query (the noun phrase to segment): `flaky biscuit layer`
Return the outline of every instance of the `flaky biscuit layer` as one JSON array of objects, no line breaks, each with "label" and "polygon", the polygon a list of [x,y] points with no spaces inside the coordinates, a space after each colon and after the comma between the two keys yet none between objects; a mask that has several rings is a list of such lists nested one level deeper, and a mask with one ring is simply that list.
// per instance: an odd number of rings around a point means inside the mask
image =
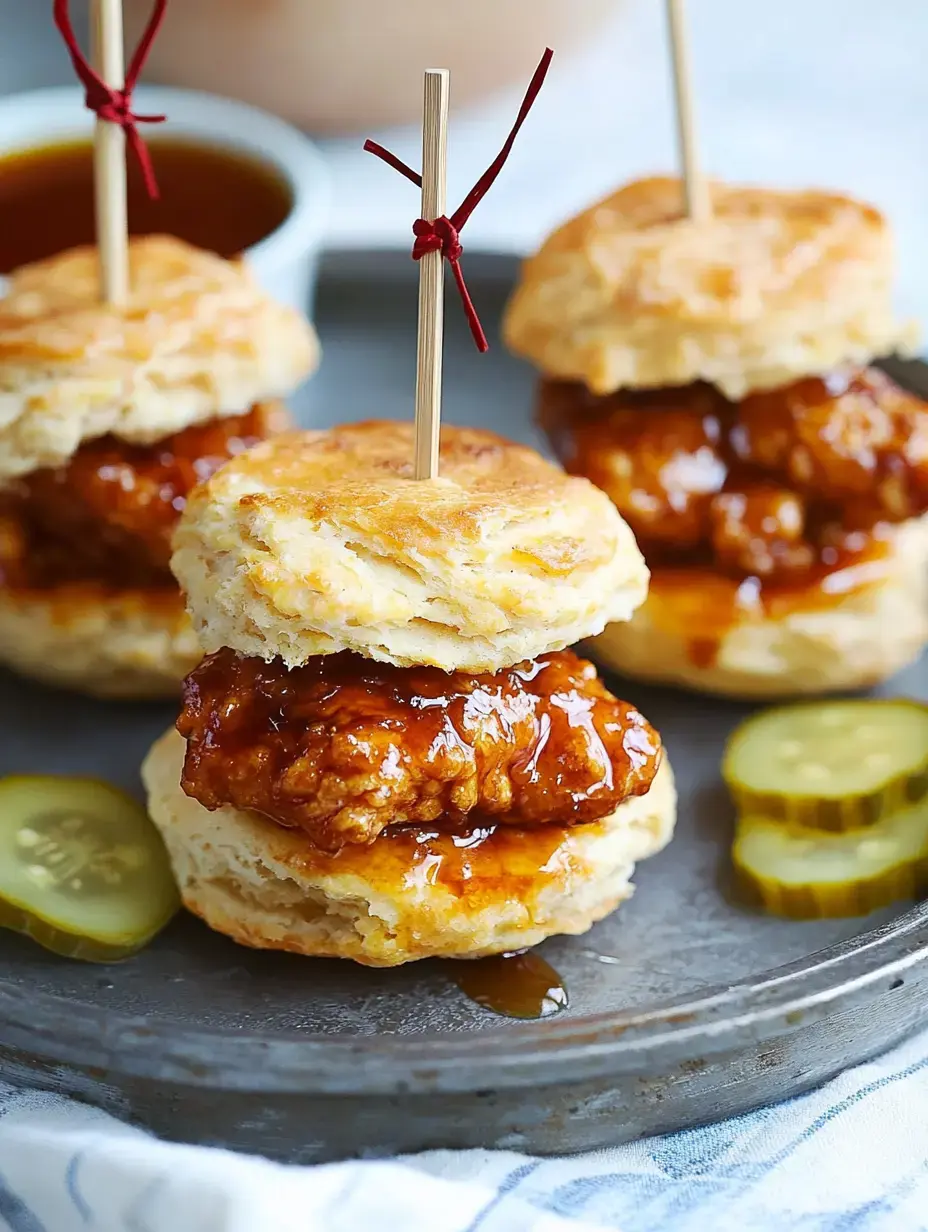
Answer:
[{"label": "flaky biscuit layer", "polygon": [[672,836],[677,798],[671,768],[665,759],[647,795],[625,802],[610,819],[571,828],[540,868],[528,869],[515,857],[510,875],[483,881],[478,854],[466,883],[445,882],[437,866],[441,849],[427,854],[430,873],[379,852],[397,841],[385,835],[368,848],[328,857],[313,847],[301,831],[287,830],[260,816],[224,807],[211,813],[180,790],[183,739],[172,729],[153,746],[142,768],[150,814],[165,841],[185,905],[215,929],[245,945],[315,956],[347,958],[369,966],[393,966],[427,957],[472,958],[527,948],[554,934],[581,934],[630,896],[634,863],[660,850]]},{"label": "flaky biscuit layer", "polygon": [[892,307],[893,257],[890,229],[878,210],[841,195],[814,190],[794,191],[711,185],[713,218],[699,223],[685,219],[680,181],[662,177],[632,182],[558,228],[526,264],[503,321],[507,346],[531,360],[548,377],[582,381],[597,395],[621,388],[678,386],[704,379],[736,401],[752,390],[774,387],[851,362],[859,363],[916,345],[912,327],[898,322]]},{"label": "flaky biscuit layer", "polygon": [[797,609],[776,617],[749,614],[723,631],[714,659],[710,664],[695,663],[688,650],[686,631],[664,604],[657,585],[629,624],[613,624],[585,644],[585,651],[601,665],[633,678],[683,686],[702,692],[758,700],[846,691],[874,686],[913,662],[928,644],[928,515],[895,528],[892,554],[872,564],[873,579],[851,590],[841,600]]},{"label": "flaky biscuit layer", "polygon": [[629,616],[645,597],[648,573],[632,535],[608,498],[585,479],[567,476],[536,453],[483,430],[443,428],[440,478],[423,482],[412,479],[413,432],[411,423],[373,421],[325,431],[285,434],[235,459],[193,494],[176,532],[172,567],[186,593],[193,622],[208,652],[227,646],[246,655],[298,665],[312,656],[345,649],[398,665],[432,665],[448,670],[493,671],[565,646]]},{"label": "flaky biscuit layer", "polygon": [[74,584],[47,591],[21,591],[0,587],[0,663],[23,675],[53,685],[103,697],[144,699],[179,696],[181,679],[197,664],[201,654],[178,593],[108,592],[98,586]]},{"label": "flaky biscuit layer", "polygon": [[0,482],[45,466],[56,466],[69,459],[83,441],[111,433],[129,442],[150,443],[200,421],[244,411],[254,402],[288,395],[317,366],[319,350],[314,330],[300,314],[271,300],[258,286],[242,262],[230,262],[169,237],[148,237],[130,242],[130,298],[125,308],[100,303],[96,249],[82,247],[22,268],[10,276],[8,292],[0,302]]}]

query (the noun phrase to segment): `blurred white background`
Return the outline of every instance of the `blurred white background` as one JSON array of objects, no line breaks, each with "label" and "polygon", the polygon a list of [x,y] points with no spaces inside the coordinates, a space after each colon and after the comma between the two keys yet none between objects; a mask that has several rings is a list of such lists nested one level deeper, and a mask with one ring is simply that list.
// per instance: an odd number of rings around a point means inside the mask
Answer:
[{"label": "blurred white background", "polygon": [[[891,214],[898,236],[901,305],[928,322],[928,70],[928,4],[921,0],[689,0],[689,23],[703,160],[710,173],[728,179],[843,188],[874,201]],[[464,231],[465,247],[529,250],[553,224],[627,177],[676,166],[663,10],[661,0],[629,0],[593,48],[558,60],[503,174]],[[324,142],[335,172],[337,208],[329,240],[336,246],[405,245],[417,205],[415,189],[379,162],[361,152],[359,138]],[[70,81],[69,66],[50,23],[51,0],[0,0],[0,92]],[[448,198],[454,206],[496,151],[514,115],[519,90],[453,118]],[[418,163],[418,135],[413,129],[374,134],[410,162]],[[526,30],[525,82],[542,50]]]}]

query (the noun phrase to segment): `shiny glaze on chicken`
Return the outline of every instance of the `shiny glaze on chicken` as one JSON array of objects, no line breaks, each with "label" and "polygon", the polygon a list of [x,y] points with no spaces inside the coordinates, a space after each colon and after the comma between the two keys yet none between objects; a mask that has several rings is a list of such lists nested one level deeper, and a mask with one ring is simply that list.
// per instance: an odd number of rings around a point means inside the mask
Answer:
[{"label": "shiny glaze on chicken", "polygon": [[256,811],[285,826],[302,827],[318,847],[331,851],[350,843],[371,843],[386,827],[425,826],[444,832],[471,832],[484,826],[570,825],[602,819],[628,798],[646,793],[660,762],[660,738],[636,709],[609,694],[591,665],[565,650],[492,674],[446,673],[433,667],[399,668],[347,653],[317,657],[295,670],[222,650],[206,658],[187,679],[178,730],[188,739],[182,787],[210,810],[225,805]]},{"label": "shiny glaze on chicken", "polygon": [[593,396],[580,385],[546,381],[540,390],[539,417],[567,471],[586,476],[608,493],[634,531],[652,572],[651,593],[668,613],[676,608],[690,633],[691,656],[708,666],[726,629],[750,608],[775,614],[835,603],[849,590],[872,579],[886,553],[892,526],[928,511],[928,405],[876,369],[848,368],[824,378],[812,378],[732,403],[708,385]]},{"label": "shiny glaze on chicken", "polygon": [[46,589],[73,582],[100,582],[119,589],[177,587],[169,569],[172,533],[190,491],[231,457],[258,443],[284,425],[279,404],[256,405],[247,413],[193,426],[152,445],[133,445],[109,436],[85,443],[64,467],[40,469],[19,480],[0,495],[0,518],[3,524],[3,548],[0,557],[0,576],[6,585],[24,589]]}]

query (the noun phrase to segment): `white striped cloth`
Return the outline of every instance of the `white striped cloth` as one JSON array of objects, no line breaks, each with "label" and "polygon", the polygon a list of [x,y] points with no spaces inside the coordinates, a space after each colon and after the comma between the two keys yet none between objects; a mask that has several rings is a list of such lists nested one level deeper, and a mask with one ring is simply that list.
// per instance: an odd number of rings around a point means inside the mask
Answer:
[{"label": "white striped cloth", "polygon": [[86,1106],[51,1095],[0,1087],[0,1226],[12,1232],[603,1232],[784,1232],[928,1232],[928,1037],[925,1033],[875,1061],[845,1073],[814,1093],[728,1122],[581,1156],[543,1160],[505,1152],[433,1152],[396,1161],[352,1162],[310,1168],[291,1167],[211,1149],[165,1144]]}]

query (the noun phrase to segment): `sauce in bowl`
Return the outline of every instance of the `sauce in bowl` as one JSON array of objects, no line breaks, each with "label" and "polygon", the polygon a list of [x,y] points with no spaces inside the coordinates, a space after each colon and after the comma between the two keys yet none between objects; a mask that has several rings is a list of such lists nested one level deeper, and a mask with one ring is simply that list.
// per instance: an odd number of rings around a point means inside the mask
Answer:
[{"label": "sauce in bowl", "polygon": [[[241,254],[280,227],[292,211],[293,197],[289,184],[276,168],[241,152],[196,141],[157,137],[148,141],[160,191],[159,200],[149,200],[134,156],[128,154],[129,223],[132,235],[168,233],[228,258]],[[92,144],[87,140],[15,151],[0,157],[0,274],[6,274],[24,264],[82,244],[95,243]]]}]

